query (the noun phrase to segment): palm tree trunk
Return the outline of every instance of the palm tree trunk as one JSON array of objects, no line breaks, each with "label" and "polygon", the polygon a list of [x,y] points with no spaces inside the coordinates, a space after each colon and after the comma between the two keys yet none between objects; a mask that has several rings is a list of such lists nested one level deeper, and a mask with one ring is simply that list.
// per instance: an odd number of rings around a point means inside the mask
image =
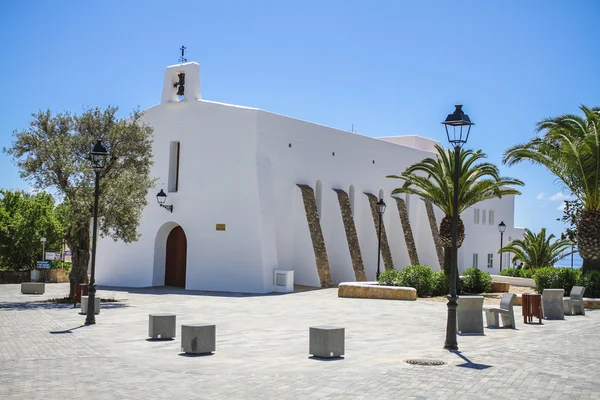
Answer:
[{"label": "palm tree trunk", "polygon": [[[447,277],[451,277],[452,255],[452,217],[446,215],[442,220],[440,224],[440,238],[444,248],[444,262],[443,269],[444,273]],[[462,246],[465,236],[464,222],[459,217],[457,250]],[[460,294],[460,280],[458,272],[456,275],[456,286]]]},{"label": "palm tree trunk", "polygon": [[593,270],[600,270],[600,211],[592,210],[583,210],[577,225],[577,240],[579,252],[583,260],[582,271],[583,273]]}]

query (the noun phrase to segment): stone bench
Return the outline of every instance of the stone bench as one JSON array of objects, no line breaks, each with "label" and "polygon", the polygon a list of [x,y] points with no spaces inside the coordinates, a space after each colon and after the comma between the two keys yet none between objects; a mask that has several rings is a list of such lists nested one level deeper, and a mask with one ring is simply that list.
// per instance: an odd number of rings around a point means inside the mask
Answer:
[{"label": "stone bench", "polygon": [[[81,314],[83,314],[87,315],[88,307],[88,300],[89,296],[82,296],[81,299]],[[95,302],[95,314],[99,314],[100,312],[100,308],[101,300],[98,296],[94,298]]]},{"label": "stone bench", "polygon": [[460,296],[458,299],[457,318],[458,332],[462,334],[471,333],[484,334],[483,321],[483,312],[482,314],[484,300],[484,296]]},{"label": "stone bench", "polygon": [[386,286],[380,285],[376,282],[343,282],[338,285],[338,297],[347,298],[360,298],[375,299],[398,300],[408,300],[412,301],[417,299],[417,293],[416,289],[408,287],[404,287]]},{"label": "stone bench", "polygon": [[181,326],[181,351],[187,354],[209,354],[215,351],[216,347],[216,326],[211,324],[203,323],[197,323],[195,324],[187,324]]},{"label": "stone bench", "polygon": [[563,301],[564,293],[564,289],[544,289],[542,293],[542,309],[544,318],[550,320],[560,320],[564,319],[564,306]]},{"label": "stone bench", "polygon": [[585,304],[583,296],[586,288],[581,286],[573,286],[570,293],[570,297],[563,297],[563,303],[564,313],[569,315],[578,314],[585,315]]},{"label": "stone bench", "polygon": [[44,294],[45,292],[45,283],[33,282],[22,282],[21,285],[21,293],[24,294]]},{"label": "stone bench", "polygon": [[500,323],[499,318],[501,315],[503,327],[509,327],[515,329],[516,327],[514,313],[514,303],[516,298],[515,294],[508,293],[504,293],[500,303],[500,307],[496,308],[495,307],[489,308],[490,307],[483,308],[486,314],[486,318],[488,327],[492,327],[496,328],[500,327]]},{"label": "stone bench", "polygon": [[153,339],[171,339],[175,338],[176,334],[176,314],[149,314],[149,331],[148,336]]},{"label": "stone bench", "polygon": [[345,328],[336,326],[317,326],[309,328],[309,354],[311,354],[315,357],[324,358],[330,358],[341,357],[345,351]]}]

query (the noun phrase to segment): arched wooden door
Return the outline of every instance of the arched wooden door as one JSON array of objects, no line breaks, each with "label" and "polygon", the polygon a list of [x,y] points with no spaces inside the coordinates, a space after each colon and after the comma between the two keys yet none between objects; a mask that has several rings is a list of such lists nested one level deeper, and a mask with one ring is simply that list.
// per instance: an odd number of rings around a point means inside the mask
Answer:
[{"label": "arched wooden door", "polygon": [[181,287],[185,288],[186,274],[187,241],[184,231],[179,225],[171,230],[167,238],[165,270],[165,285]]}]

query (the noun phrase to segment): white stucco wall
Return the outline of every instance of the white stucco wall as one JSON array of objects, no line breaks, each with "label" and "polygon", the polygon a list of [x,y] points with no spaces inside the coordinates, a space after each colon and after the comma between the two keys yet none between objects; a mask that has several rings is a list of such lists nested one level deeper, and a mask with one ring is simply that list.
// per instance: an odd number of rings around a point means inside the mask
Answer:
[{"label": "white stucco wall", "polygon": [[[349,193],[349,186],[354,185],[354,217],[367,279],[374,280],[377,263],[377,237],[366,192],[378,196],[381,190],[388,207],[383,218],[395,268],[400,269],[410,264],[396,204],[390,194],[402,181],[384,178],[389,174],[399,174],[409,165],[434,154],[435,142],[419,136],[372,138],[255,109],[201,100],[199,68],[195,62],[170,67],[166,70],[161,104],[146,111],[142,120],[154,128],[154,165],[151,172],[159,181],[147,196],[148,206],[144,209],[138,242],[126,244],[102,238],[98,243],[97,280],[99,284],[134,287],[163,285],[166,239],[171,229],[180,224],[187,237],[187,262],[186,289],[267,293],[273,290],[272,273],[273,269],[294,270],[296,284],[319,286],[319,278],[299,184],[306,184],[316,189],[317,181],[321,182],[321,225],[334,284],[355,279],[337,195],[332,189],[341,189]],[[502,220],[507,224],[506,242],[513,226],[514,200],[490,200],[489,204],[478,208],[495,209],[495,226],[472,226],[472,217],[467,209],[464,218],[468,236],[459,255],[459,265],[470,267],[473,251],[479,252],[480,268],[484,269],[487,251],[496,253],[499,245],[498,223]],[[438,270],[439,265],[423,201],[412,195],[407,204],[420,262]],[[177,192],[168,192],[170,141],[180,141],[179,187]],[[173,82],[182,70],[186,73],[186,97],[181,101],[174,94]],[[173,214],[158,206],[155,195],[162,188],[168,195],[166,203],[174,206]],[[216,231],[215,224],[226,224],[226,231]],[[436,208],[438,223],[444,215]]]},{"label": "white stucco wall", "polygon": [[[521,238],[523,233],[522,229],[514,227],[514,207],[515,195],[506,196],[501,199],[492,199],[481,202],[466,210],[461,216],[465,225],[465,241],[459,252],[459,270],[462,271],[467,268],[473,267],[473,254],[478,253],[478,268],[484,271],[496,274],[500,272],[500,255],[497,253],[500,248],[500,233],[498,229],[498,224],[502,221],[506,224],[507,228],[503,236],[503,244],[506,245],[510,238],[515,239]],[[503,254],[503,269],[512,266],[509,254]],[[487,254],[493,254],[493,268],[488,268],[487,259]],[[475,209],[479,209],[480,219],[478,224],[474,224],[474,215]],[[489,210],[494,210],[494,220],[492,224],[489,223]],[[484,209],[487,215],[485,224],[482,223],[482,215]]]}]

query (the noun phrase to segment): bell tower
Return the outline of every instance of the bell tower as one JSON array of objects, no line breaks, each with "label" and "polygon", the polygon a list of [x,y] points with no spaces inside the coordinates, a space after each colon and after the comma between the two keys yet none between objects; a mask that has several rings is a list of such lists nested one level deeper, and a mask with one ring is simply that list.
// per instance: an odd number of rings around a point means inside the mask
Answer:
[{"label": "bell tower", "polygon": [[169,66],[166,68],[162,95],[161,104],[193,101],[201,99],[200,72],[199,64],[195,62],[186,62]]}]

